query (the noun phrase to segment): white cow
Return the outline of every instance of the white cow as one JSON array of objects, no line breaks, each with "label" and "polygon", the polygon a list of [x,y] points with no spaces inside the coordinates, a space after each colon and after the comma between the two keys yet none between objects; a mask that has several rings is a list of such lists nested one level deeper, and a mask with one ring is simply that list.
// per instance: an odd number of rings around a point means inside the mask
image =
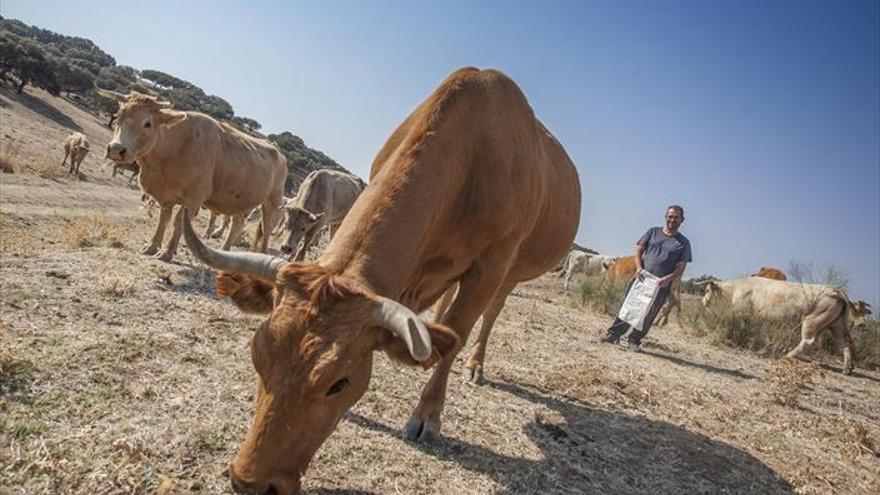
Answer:
[{"label": "white cow", "polygon": [[295,197],[286,203],[287,217],[286,227],[290,231],[287,241],[279,248],[283,253],[292,253],[302,240],[302,244],[294,257],[294,261],[303,261],[309,247],[323,227],[329,227],[331,240],[336,229],[366,186],[357,176],[334,170],[322,169],[311,172],[302,183]]},{"label": "white cow", "polygon": [[609,265],[614,261],[615,257],[598,254],[591,254],[577,250],[571,250],[565,263],[562,276],[565,278],[564,287],[568,291],[572,277],[576,274],[583,274],[587,276],[596,276],[603,275],[606,269],[606,264]]},{"label": "white cow", "polygon": [[706,292],[702,301],[705,308],[718,299],[726,300],[735,308],[752,310],[760,316],[771,318],[783,318],[794,314],[802,315],[801,332],[802,339],[798,346],[788,353],[788,357],[796,357],[813,346],[818,336],[826,329],[830,330],[844,356],[844,374],[850,374],[853,368],[852,357],[854,348],[848,325],[849,299],[841,290],[824,285],[782,281],[758,277],[747,277],[735,280],[718,282],[710,281],[706,283]]}]

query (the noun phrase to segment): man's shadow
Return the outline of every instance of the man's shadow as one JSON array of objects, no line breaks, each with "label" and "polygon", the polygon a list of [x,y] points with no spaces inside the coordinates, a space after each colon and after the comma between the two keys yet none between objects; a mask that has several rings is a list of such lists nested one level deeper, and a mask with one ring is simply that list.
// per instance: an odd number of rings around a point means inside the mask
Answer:
[{"label": "man's shadow", "polygon": [[[793,487],[759,460],[737,448],[669,423],[627,414],[602,410],[573,398],[555,398],[538,387],[498,381],[486,385],[549,409],[545,416],[538,414],[523,427],[526,435],[544,453],[541,461],[506,455],[451,437],[428,444],[410,444],[415,448],[443,460],[455,462],[464,469],[490,477],[500,486],[496,493],[509,494],[536,493],[659,494],[698,493],[793,493]],[[362,427],[401,438],[400,430],[350,411],[346,419]]]}]

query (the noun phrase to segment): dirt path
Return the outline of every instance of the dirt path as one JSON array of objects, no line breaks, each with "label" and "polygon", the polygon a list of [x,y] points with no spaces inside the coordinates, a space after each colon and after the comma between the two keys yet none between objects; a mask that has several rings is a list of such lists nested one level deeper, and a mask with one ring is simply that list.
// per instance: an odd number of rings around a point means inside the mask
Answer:
[{"label": "dirt path", "polygon": [[[441,441],[426,446],[405,442],[399,433],[429,375],[417,369],[400,369],[382,356],[377,357],[370,388],[320,450],[303,481],[307,493],[418,493],[422,494],[547,493],[880,493],[880,445],[880,372],[860,370],[852,377],[841,376],[836,360],[816,370],[805,364],[782,364],[752,354],[714,346],[676,327],[652,330],[641,355],[594,341],[610,320],[574,306],[558,278],[547,275],[517,288],[498,320],[489,344],[484,387],[462,381],[463,352],[451,375]],[[213,273],[195,264],[184,246],[176,263],[162,263],[137,253],[154,226],[139,205],[139,193],[119,183],[84,180],[0,174],[0,494],[228,493],[228,482],[223,473],[247,429],[253,404],[255,375],[249,360],[248,339],[261,318],[240,315],[230,304],[213,299]],[[802,383],[794,389],[799,406],[779,405],[780,383]]]}]

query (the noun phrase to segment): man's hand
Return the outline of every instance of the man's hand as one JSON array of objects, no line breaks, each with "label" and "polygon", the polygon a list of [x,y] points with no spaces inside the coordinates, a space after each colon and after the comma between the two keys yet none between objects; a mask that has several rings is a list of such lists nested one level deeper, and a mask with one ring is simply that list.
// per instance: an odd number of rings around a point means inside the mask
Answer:
[{"label": "man's hand", "polygon": [[640,282],[644,282],[645,278],[644,272],[644,269],[639,268],[641,269],[638,269],[635,276]]},{"label": "man's hand", "polygon": [[664,288],[665,288],[671,285],[674,279],[674,275],[668,275],[661,278],[658,283],[659,287]]}]

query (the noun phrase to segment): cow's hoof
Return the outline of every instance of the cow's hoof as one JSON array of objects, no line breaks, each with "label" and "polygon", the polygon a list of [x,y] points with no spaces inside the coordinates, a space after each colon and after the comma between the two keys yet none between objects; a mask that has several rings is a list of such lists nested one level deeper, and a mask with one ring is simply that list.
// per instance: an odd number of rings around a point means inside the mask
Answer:
[{"label": "cow's hoof", "polygon": [[482,366],[477,366],[473,368],[465,368],[465,377],[466,381],[476,385],[481,385],[485,384],[485,380]]},{"label": "cow's hoof", "polygon": [[844,368],[842,372],[845,375],[852,375],[853,371],[853,369],[849,368]]},{"label": "cow's hoof", "polygon": [[407,422],[404,429],[404,435],[406,439],[414,442],[427,443],[432,441],[440,437],[440,426],[439,422],[435,422],[427,419],[416,416],[411,416]]},{"label": "cow's hoof", "polygon": [[172,260],[174,255],[171,251],[166,250],[161,253],[155,256],[155,258],[161,261],[165,262],[169,262]]},{"label": "cow's hoof", "polygon": [[146,255],[151,256],[157,253],[159,248],[151,246],[147,246],[142,249],[141,249],[140,253]]}]

